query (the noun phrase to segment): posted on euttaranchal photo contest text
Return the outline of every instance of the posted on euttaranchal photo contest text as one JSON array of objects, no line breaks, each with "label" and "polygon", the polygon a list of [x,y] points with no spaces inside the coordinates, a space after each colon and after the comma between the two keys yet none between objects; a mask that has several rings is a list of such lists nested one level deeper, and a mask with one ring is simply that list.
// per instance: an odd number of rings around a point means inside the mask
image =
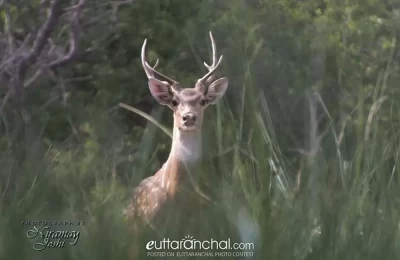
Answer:
[{"label": "posted on euttaranchal photo contest text", "polygon": [[[229,238],[223,240],[219,240],[212,238],[205,240],[200,240],[190,235],[186,235],[181,240],[176,240],[168,238],[164,238],[159,240],[150,240],[146,242],[142,249],[144,255],[150,258],[172,258],[187,257],[222,258],[252,258],[254,255],[255,244],[251,242],[241,242],[233,241]],[[86,221],[80,220],[69,221],[65,220],[23,220],[20,223],[24,230],[26,239],[30,240],[33,251],[41,252],[47,250],[62,250],[68,247],[77,246],[81,239],[81,230],[86,226]]]}]

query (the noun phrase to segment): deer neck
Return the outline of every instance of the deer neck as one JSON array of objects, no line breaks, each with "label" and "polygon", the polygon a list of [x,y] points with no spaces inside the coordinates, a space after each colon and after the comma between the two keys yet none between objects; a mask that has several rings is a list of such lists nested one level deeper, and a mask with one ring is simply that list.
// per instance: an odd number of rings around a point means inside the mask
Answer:
[{"label": "deer neck", "polygon": [[170,155],[163,167],[162,173],[162,181],[163,185],[167,190],[169,194],[175,194],[181,186],[196,179],[196,175],[195,171],[201,159],[202,147],[201,131],[186,132],[182,132],[175,128],[173,129],[173,138]]},{"label": "deer neck", "polygon": [[170,155],[168,160],[178,160],[179,162],[191,167],[195,166],[200,160],[202,151],[202,146],[201,141],[202,143],[201,135],[200,131],[183,132],[175,128],[174,127],[173,133],[173,137]]}]

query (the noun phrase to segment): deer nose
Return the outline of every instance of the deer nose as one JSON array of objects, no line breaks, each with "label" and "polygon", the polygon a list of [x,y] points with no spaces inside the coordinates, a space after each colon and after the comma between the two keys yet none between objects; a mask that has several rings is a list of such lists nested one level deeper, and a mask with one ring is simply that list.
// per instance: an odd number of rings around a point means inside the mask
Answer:
[{"label": "deer nose", "polygon": [[191,126],[195,125],[197,117],[196,116],[194,113],[187,113],[182,116],[182,119],[185,126]]}]

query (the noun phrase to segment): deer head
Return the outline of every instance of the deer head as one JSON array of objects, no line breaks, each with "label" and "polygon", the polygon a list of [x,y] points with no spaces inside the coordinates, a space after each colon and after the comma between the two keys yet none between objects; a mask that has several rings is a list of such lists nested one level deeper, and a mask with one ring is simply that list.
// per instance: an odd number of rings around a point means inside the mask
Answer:
[{"label": "deer head", "polygon": [[209,105],[216,104],[224,94],[228,86],[228,79],[224,77],[213,81],[215,72],[222,60],[222,54],[217,62],[216,46],[214,39],[210,31],[210,37],[212,45],[212,65],[204,64],[209,72],[199,79],[193,88],[182,88],[178,82],[166,76],[155,70],[158,62],[152,67],[146,62],[145,55],[147,39],[143,43],[141,54],[142,64],[148,78],[148,83],[151,94],[158,103],[168,106],[174,112],[174,130],[178,130],[182,133],[186,133],[200,130],[202,126],[203,116],[205,108]]}]

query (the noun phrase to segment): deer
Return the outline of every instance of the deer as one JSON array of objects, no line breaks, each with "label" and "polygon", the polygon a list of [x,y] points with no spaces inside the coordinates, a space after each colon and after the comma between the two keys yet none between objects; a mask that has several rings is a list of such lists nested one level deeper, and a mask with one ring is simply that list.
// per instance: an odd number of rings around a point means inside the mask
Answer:
[{"label": "deer", "polygon": [[188,88],[182,88],[179,82],[164,75],[156,70],[158,59],[152,68],[148,63],[145,58],[147,39],[145,39],[141,50],[141,62],[145,73],[148,79],[148,85],[151,95],[159,104],[169,107],[173,113],[173,123],[172,142],[169,156],[161,168],[153,175],[141,181],[134,190],[129,205],[124,212],[126,218],[131,219],[137,216],[148,223],[154,223],[158,219],[166,219],[166,212],[189,211],[193,201],[191,195],[196,185],[197,178],[196,174],[202,157],[202,128],[204,111],[208,106],[217,104],[225,94],[229,83],[228,78],[224,77],[214,80],[216,71],[223,59],[222,54],[217,61],[216,45],[211,30],[209,34],[212,48],[212,62],[210,66],[204,61],[204,65],[208,71],[205,75],[197,80],[194,87]]}]

